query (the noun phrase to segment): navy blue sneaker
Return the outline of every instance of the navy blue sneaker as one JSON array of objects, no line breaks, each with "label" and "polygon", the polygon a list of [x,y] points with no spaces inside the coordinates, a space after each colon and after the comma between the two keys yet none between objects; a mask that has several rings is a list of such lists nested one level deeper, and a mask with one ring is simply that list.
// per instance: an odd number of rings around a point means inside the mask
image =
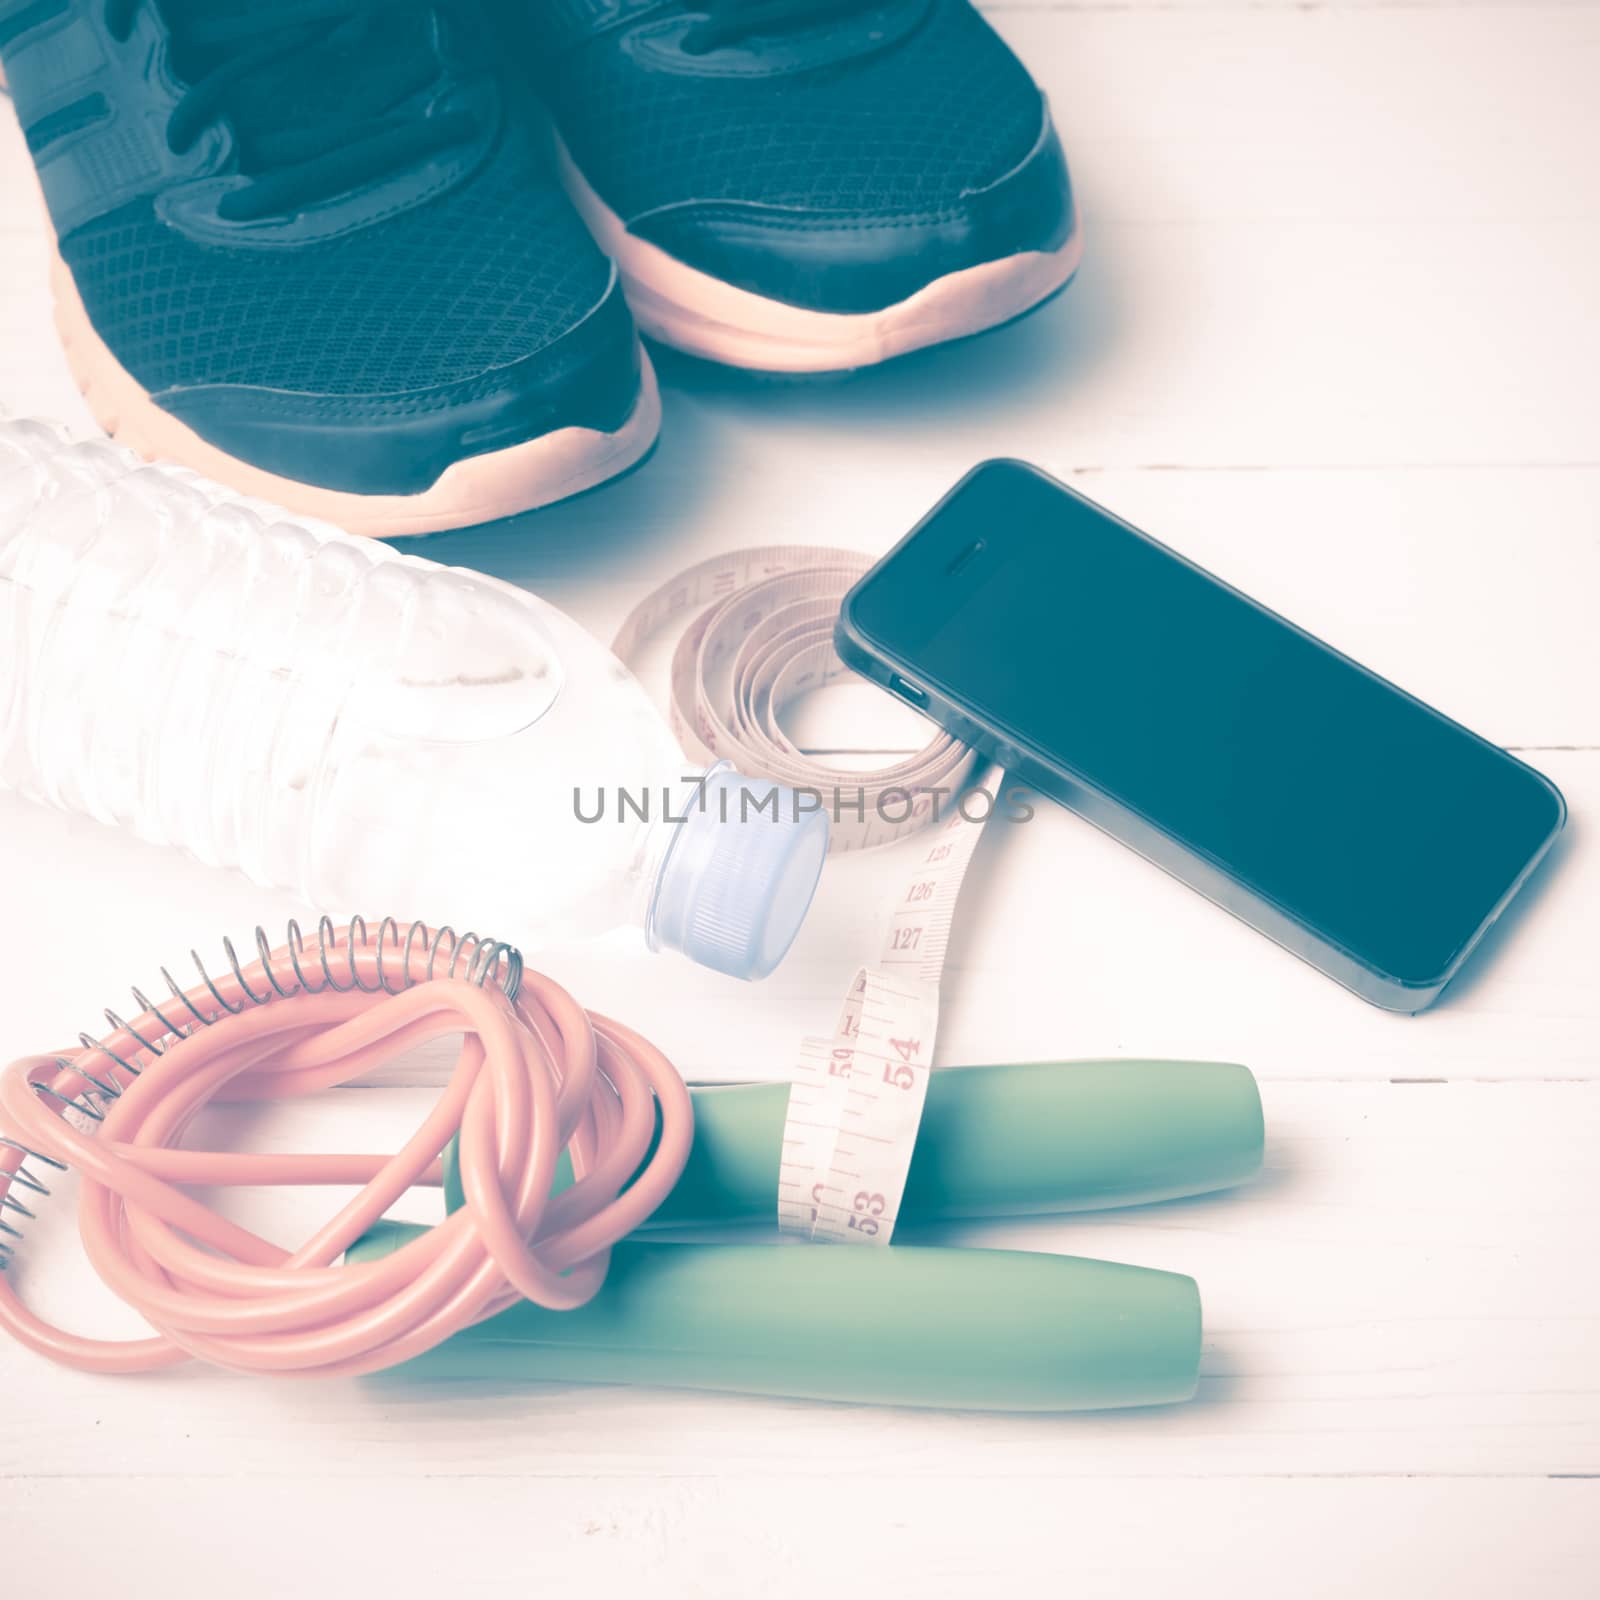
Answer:
[{"label": "navy blue sneaker", "polygon": [[496,0],[560,131],[569,189],[602,247],[619,263],[636,317],[645,333],[705,358],[766,370],[809,371],[857,367],[1006,322],[1047,298],[1071,277],[1080,254],[1075,214],[1063,153],[1042,96],[1014,55],[964,0]]},{"label": "navy blue sneaker", "polygon": [[130,447],[357,531],[405,535],[500,517],[565,497],[625,469],[647,451],[658,427],[659,401],[613,266],[595,245],[557,180],[542,119],[499,82],[498,42],[475,7],[373,0],[0,0],[0,55],[55,230],[57,318],[74,372],[101,424]]}]

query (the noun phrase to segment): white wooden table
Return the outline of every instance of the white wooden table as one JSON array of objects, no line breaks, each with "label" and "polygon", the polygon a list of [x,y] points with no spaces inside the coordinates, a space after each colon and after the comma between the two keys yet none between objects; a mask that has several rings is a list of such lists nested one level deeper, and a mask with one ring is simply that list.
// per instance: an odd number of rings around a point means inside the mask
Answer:
[{"label": "white wooden table", "polygon": [[[657,456],[628,481],[520,525],[434,539],[426,552],[528,582],[604,633],[649,586],[699,555],[757,540],[822,537],[882,550],[969,464],[990,453],[1029,457],[1550,774],[1571,802],[1572,829],[1485,953],[1434,1012],[1409,1020],[1374,1011],[1064,812],[986,841],[960,920],[940,1056],[947,1063],[1118,1054],[1242,1059],[1261,1079],[1269,1126],[1266,1173],[1248,1190],[1182,1205],[942,1235],[1118,1258],[1195,1274],[1208,1320],[1200,1396],[1186,1407],[1076,1418],[959,1416],[612,1389],[258,1383],[191,1369],[148,1380],[79,1377],[0,1346],[0,1564],[18,1592],[276,1596],[387,1582],[394,1594],[520,1594],[568,1578],[595,1592],[727,1596],[1046,1594],[1592,1595],[1600,1556],[1599,924],[1600,654],[1600,184],[1600,11],[1588,4],[1081,3],[997,6],[994,17],[1052,94],[1088,219],[1079,283],[1041,315],[983,341],[839,384],[763,385],[664,361],[666,426]],[[0,1058],[69,1038],[173,957],[298,908],[81,822],[0,799],[1,956],[7,976]],[[772,1075],[834,1001],[893,860],[831,872],[810,928],[777,978],[744,992],[612,953],[556,952],[549,965],[586,1000],[628,1016],[699,1077]],[[0,404],[89,425],[49,334],[44,241],[20,137],[0,112]],[[25,1249],[29,1293],[91,1328],[118,1321],[75,1266],[70,1227],[54,1216]],[[416,1109],[412,1091],[365,1090],[277,1127],[368,1128],[372,1145]]]}]

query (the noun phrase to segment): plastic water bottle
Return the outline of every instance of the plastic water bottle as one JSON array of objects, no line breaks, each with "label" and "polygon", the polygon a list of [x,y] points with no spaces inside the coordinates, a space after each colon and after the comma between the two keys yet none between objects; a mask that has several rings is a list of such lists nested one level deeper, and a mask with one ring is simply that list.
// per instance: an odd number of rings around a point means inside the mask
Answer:
[{"label": "plastic water bottle", "polygon": [[0,783],[296,893],[328,913],[388,914],[476,929],[530,948],[636,923],[652,943],[737,977],[764,977],[784,955],[807,910],[827,849],[827,821],[778,785],[741,778],[725,766],[694,775],[647,694],[616,658],[562,612],[497,580],[417,559],[236,496],[179,468],[145,465],[107,443],[74,444],[45,423],[0,420]]}]

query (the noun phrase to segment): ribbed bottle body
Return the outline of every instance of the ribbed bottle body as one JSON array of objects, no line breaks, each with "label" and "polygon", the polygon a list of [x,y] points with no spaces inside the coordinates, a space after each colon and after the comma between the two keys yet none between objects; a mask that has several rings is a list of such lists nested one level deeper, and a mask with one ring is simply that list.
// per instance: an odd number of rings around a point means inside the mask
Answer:
[{"label": "ribbed bottle body", "polygon": [[560,611],[484,576],[419,560],[235,497],[177,469],[143,466],[105,445],[68,445],[38,424],[0,422],[0,783],[296,893],[321,909],[467,923],[533,947],[642,919],[665,839],[662,800],[685,776],[682,754],[648,696],[614,657]]}]

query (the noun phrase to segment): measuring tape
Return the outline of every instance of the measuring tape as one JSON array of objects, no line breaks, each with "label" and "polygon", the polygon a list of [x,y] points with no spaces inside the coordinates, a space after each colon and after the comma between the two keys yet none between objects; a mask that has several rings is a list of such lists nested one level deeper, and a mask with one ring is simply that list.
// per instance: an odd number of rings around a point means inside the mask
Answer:
[{"label": "measuring tape", "polygon": [[688,615],[693,618],[677,642],[670,670],[669,711],[672,726],[687,755],[705,765],[728,759],[743,776],[770,779],[831,798],[831,850],[841,852],[884,845],[928,826],[939,795],[952,796],[969,782],[978,760],[976,752],[941,729],[921,751],[887,768],[866,773],[831,767],[804,755],[783,731],[779,716],[788,703],[835,680],[859,681],[836,654],[832,630],[846,592],[872,565],[856,552],[809,546],[778,546],[745,550],[699,563],[649,595],[624,621],[611,648],[632,667],[649,637]]},{"label": "measuring tape", "polygon": [[996,807],[1003,774],[992,767],[977,785],[978,752],[942,730],[915,755],[872,773],[835,768],[804,755],[782,730],[781,714],[794,699],[838,679],[855,678],[834,650],[833,629],[845,594],[872,564],[856,552],[803,545],[747,549],[702,562],[651,593],[622,623],[612,650],[633,666],[650,637],[688,617],[670,668],[669,710],[673,728],[687,755],[705,764],[728,759],[741,774],[820,793],[833,823],[830,850],[873,848],[927,829],[927,843],[890,903],[879,959],[854,974],[832,1036],[807,1038],[800,1044],[784,1133],[778,1196],[779,1227],[814,1240],[887,1245],[893,1233],[926,1096],[939,1011],[939,995],[956,900],[986,819]]},{"label": "measuring tape", "polygon": [[[787,1114],[780,1171],[778,1210],[781,1229],[821,1241],[888,1244],[897,1217],[925,1102],[938,1020],[940,989],[956,900],[983,828],[956,808],[934,827],[912,873],[894,898],[878,962],[855,973],[832,1037],[806,1039],[801,1046]],[[960,798],[963,805],[981,793],[992,811],[1003,774],[992,767],[980,785]]]}]

